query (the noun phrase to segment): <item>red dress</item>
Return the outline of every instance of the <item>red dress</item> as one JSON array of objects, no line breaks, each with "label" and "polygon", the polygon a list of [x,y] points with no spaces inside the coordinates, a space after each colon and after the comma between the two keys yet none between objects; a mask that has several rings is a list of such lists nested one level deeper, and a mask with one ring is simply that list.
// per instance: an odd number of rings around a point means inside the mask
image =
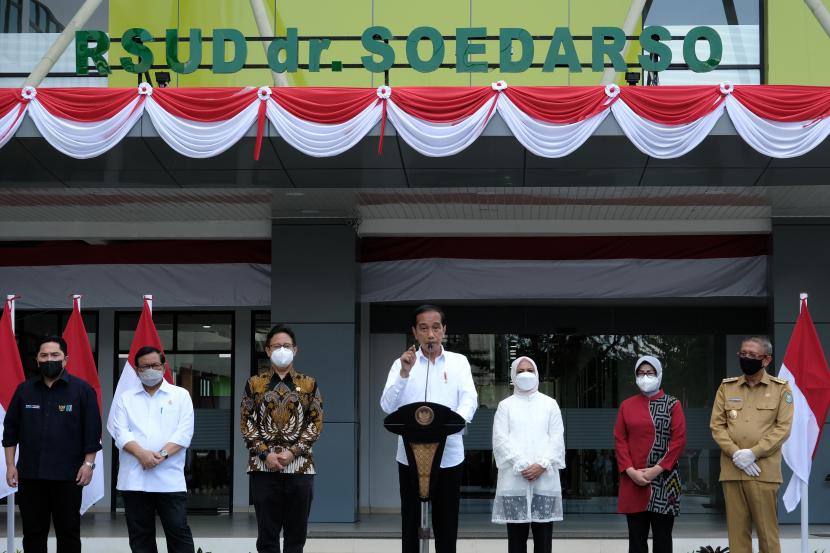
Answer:
[{"label": "red dress", "polygon": [[[616,456],[620,479],[618,503],[618,513],[635,513],[647,511],[676,516],[679,512],[681,485],[677,470],[678,460],[685,448],[686,436],[685,418],[679,401],[661,390],[651,398],[639,393],[623,401],[620,405],[614,431]],[[637,469],[647,468],[658,464],[665,470],[649,485],[638,487],[624,471],[631,466]]]}]

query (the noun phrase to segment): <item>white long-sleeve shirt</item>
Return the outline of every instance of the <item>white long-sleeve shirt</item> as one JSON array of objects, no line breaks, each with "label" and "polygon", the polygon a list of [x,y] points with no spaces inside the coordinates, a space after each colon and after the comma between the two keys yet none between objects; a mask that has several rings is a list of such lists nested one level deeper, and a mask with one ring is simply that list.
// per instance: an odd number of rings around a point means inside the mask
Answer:
[{"label": "white long-sleeve shirt", "polygon": [[[170,384],[163,380],[159,389],[152,396],[142,388],[125,390],[112,404],[112,435],[119,452],[119,466],[117,489],[125,491],[166,492],[187,491],[184,473],[186,449],[190,444],[194,429],[194,412],[191,397],[186,389]],[[154,468],[145,470],[136,457],[124,450],[124,446],[132,440],[146,450],[159,452],[167,443],[176,443],[183,448],[171,455]]]},{"label": "white long-sleeve shirt", "polygon": [[[565,468],[564,428],[560,410],[554,399],[540,392],[534,392],[528,395],[515,394],[499,402],[493,425],[493,453],[498,471],[497,490],[493,505],[493,522],[504,523],[545,522],[562,519],[562,503],[559,470]],[[521,477],[521,470],[538,463],[545,471],[540,477],[531,482]]]},{"label": "white long-sleeve shirt", "polygon": [[[407,379],[400,376],[401,362],[398,358],[390,369],[386,384],[380,400],[381,409],[390,415],[403,405],[424,401],[427,371],[429,365],[429,389],[426,394],[426,401],[445,405],[461,416],[469,423],[473,417],[478,405],[477,395],[468,360],[464,355],[447,351],[442,346],[442,352],[432,364],[419,348],[416,353],[416,360]],[[445,468],[457,466],[464,461],[464,449],[461,431],[447,437],[440,467]],[[401,464],[408,465],[402,437],[399,436],[396,459]]]}]

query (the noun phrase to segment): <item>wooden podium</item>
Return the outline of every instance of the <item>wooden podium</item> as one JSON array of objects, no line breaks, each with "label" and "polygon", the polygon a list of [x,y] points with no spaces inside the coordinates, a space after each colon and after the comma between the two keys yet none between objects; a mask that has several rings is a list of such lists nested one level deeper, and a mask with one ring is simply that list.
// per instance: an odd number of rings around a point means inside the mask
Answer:
[{"label": "wooden podium", "polygon": [[465,428],[465,419],[444,405],[428,402],[417,402],[402,406],[384,419],[384,427],[392,433],[402,436],[408,462],[409,472],[412,483],[416,483],[421,503],[421,526],[419,532],[422,553],[428,553],[431,535],[428,516],[428,506],[433,488],[432,474],[440,468],[440,464],[447,436],[458,432]]}]

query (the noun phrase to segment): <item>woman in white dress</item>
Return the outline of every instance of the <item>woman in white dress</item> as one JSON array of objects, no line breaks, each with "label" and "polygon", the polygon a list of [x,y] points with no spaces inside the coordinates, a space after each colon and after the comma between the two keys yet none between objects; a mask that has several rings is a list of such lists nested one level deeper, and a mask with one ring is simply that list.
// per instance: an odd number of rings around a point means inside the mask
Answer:
[{"label": "woman in white dress", "polygon": [[538,391],[539,379],[536,365],[529,357],[520,357],[511,364],[511,378],[514,388],[514,394],[499,403],[493,426],[493,452],[498,471],[497,487],[493,507],[492,522],[507,525],[508,553],[526,553],[529,530],[533,531],[534,553],[550,553],[552,549],[552,522],[562,520],[562,500],[559,470],[565,468],[564,428],[559,407],[554,399]]}]

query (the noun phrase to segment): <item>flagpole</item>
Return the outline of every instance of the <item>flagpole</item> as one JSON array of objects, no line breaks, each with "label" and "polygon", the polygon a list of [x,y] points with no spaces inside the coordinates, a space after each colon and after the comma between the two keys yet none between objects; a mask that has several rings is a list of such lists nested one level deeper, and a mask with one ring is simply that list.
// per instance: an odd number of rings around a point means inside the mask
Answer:
[{"label": "flagpole", "polygon": [[[15,508],[15,501],[16,491],[7,496],[7,545],[6,552],[15,552],[15,541],[14,537],[15,531],[15,518],[14,514]],[[15,331],[15,300],[17,296],[12,294],[13,295],[7,295],[7,300],[9,303],[9,312],[13,334]]]},{"label": "flagpole", "polygon": [[[809,521],[808,490],[808,481],[800,480],[799,484],[801,489],[800,510],[800,523],[801,543],[801,553],[809,553]],[[802,292],[799,299],[799,313],[801,312],[802,306],[807,304],[809,294]],[[807,477],[809,479],[809,472]]]}]

